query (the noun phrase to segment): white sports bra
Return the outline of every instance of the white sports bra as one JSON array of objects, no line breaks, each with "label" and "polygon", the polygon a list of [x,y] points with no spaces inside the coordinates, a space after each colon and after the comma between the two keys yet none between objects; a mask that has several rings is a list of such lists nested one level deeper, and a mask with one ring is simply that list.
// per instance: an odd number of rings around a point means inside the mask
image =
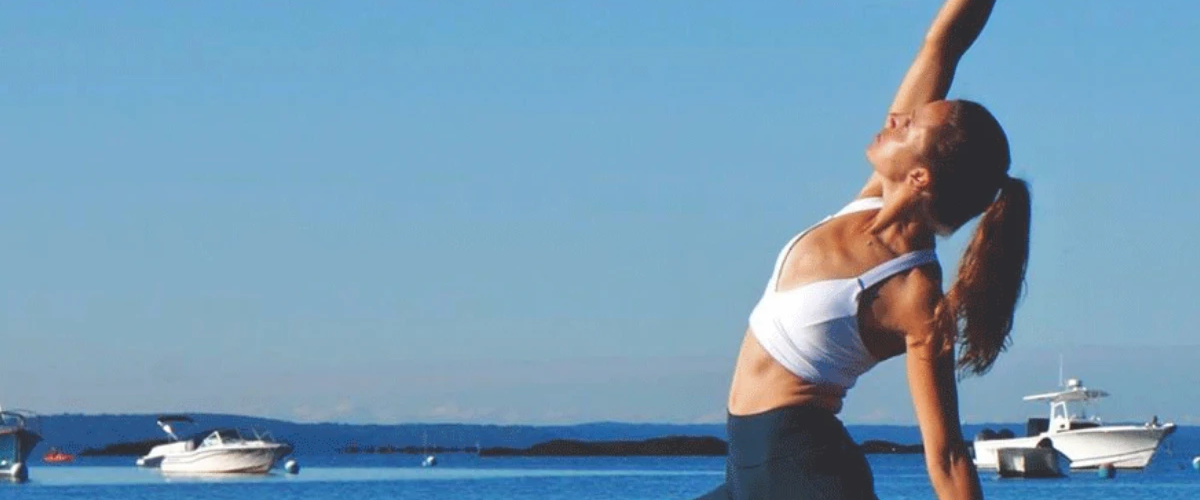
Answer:
[{"label": "white sports bra", "polygon": [[857,378],[879,362],[866,348],[860,337],[857,314],[861,292],[875,286],[894,274],[937,261],[936,253],[931,249],[910,252],[885,262],[856,277],[822,280],[784,291],[776,291],[777,282],[784,260],[797,241],[814,228],[840,215],[882,208],[882,198],[861,198],[853,201],[836,214],[828,217],[792,238],[779,254],[764,295],[750,314],[750,327],[758,342],[776,361],[803,380],[820,385],[832,385],[848,391],[855,383]]}]

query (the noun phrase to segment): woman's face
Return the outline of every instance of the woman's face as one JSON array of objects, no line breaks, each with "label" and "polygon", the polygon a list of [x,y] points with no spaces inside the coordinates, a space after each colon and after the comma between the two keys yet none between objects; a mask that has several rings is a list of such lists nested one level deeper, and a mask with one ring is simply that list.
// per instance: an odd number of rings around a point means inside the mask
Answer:
[{"label": "woman's face", "polygon": [[908,114],[890,114],[883,129],[867,148],[866,155],[876,171],[885,178],[894,181],[901,181],[911,169],[918,167],[928,168],[929,153],[936,143],[939,131],[949,120],[953,104],[947,101],[935,101],[922,106]]}]

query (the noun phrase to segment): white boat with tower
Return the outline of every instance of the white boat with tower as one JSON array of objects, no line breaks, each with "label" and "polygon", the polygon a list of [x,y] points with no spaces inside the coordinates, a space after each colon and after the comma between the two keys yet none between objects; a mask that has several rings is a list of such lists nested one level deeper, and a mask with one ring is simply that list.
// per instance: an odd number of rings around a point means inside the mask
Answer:
[{"label": "white boat with tower", "polygon": [[1087,407],[1096,400],[1109,396],[1107,392],[1085,387],[1080,379],[1068,379],[1064,390],[1027,396],[1023,400],[1048,403],[1050,407],[1049,418],[1029,418],[1025,437],[1001,436],[986,430],[977,435],[973,447],[975,465],[980,469],[997,469],[1002,449],[1031,448],[1050,445],[1070,459],[1070,468],[1075,469],[1097,468],[1103,466],[1137,469],[1147,467],[1162,441],[1176,429],[1174,423],[1160,423],[1156,416],[1144,424],[1106,425],[1098,417],[1087,413]]}]

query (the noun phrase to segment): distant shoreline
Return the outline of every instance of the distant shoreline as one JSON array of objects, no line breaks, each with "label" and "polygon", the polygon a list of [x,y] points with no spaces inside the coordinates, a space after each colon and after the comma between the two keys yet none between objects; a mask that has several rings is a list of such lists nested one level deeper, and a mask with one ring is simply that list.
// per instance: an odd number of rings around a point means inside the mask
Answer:
[{"label": "distant shoreline", "polygon": [[[475,453],[483,457],[528,456],[562,457],[593,456],[725,456],[728,452],[728,445],[726,441],[710,436],[667,436],[667,437],[638,440],[589,441],[566,439],[553,439],[525,448],[500,447],[474,448],[424,448],[409,446],[403,448],[387,446],[371,448],[349,446],[338,451],[344,454],[388,454]],[[919,444],[906,445],[884,440],[866,440],[860,445],[865,454],[923,454],[923,446]]]},{"label": "distant shoreline", "polygon": [[[587,441],[570,439],[555,439],[542,442],[526,448],[500,447],[470,448],[399,446],[390,445],[362,447],[354,445],[349,445],[336,450],[340,454],[409,454],[474,453],[484,457],[528,456],[561,457],[606,456],[725,456],[728,452],[728,443],[721,439],[709,436],[669,436],[642,440]],[[100,448],[88,448],[80,452],[80,456],[143,456],[155,445],[162,444],[167,440],[156,439],[113,444]],[[884,440],[866,440],[860,445],[865,454],[918,454],[924,451],[920,444],[906,445]]]},{"label": "distant shoreline", "polygon": [[564,439],[557,439],[543,442],[524,449],[503,447],[485,448],[479,452],[481,456],[489,457],[512,456],[723,456],[727,454],[727,443],[723,440],[709,436],[669,436],[638,441],[587,441]]},{"label": "distant shoreline", "polygon": [[[586,443],[635,442],[666,437],[727,438],[725,425],[705,424],[596,423],[550,426],[544,425],[424,424],[388,424],[297,423],[235,415],[192,413],[196,427],[177,430],[190,435],[193,430],[219,428],[255,428],[267,430],[277,439],[290,442],[298,455],[380,454],[461,453],[483,453],[488,448],[507,448],[493,451],[490,455],[549,452],[535,446],[557,440],[572,440]],[[41,417],[44,443],[81,456],[132,456],[143,455],[166,438],[154,424],[156,414],[136,415],[54,415]],[[911,443],[922,442],[917,426],[848,424],[848,431],[867,453],[916,452]],[[985,428],[1010,430],[1023,435],[1026,426],[1022,424],[971,424],[963,427],[963,435],[973,436]],[[675,444],[683,449],[661,451],[670,455],[690,454],[717,455],[721,452],[689,450],[692,444]],[[1180,433],[1200,432],[1200,428],[1180,426]],[[634,449],[628,453],[653,453]]]},{"label": "distant shoreline", "polygon": [[100,448],[86,448],[79,452],[79,456],[141,456],[145,455],[155,446],[167,443],[168,439],[150,439],[131,442],[114,443]]},{"label": "distant shoreline", "polygon": [[479,449],[473,448],[437,447],[406,446],[402,447],[390,445],[374,446],[365,446],[349,445],[337,450],[337,454],[408,454],[412,455],[425,454],[458,453],[478,453]]}]

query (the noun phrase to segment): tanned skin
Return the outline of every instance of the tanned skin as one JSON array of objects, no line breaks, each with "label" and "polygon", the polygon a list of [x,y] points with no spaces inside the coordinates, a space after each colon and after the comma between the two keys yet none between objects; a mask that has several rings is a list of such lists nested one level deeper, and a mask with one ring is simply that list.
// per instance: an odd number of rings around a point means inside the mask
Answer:
[{"label": "tanned skin", "polygon": [[[788,250],[780,270],[776,290],[785,291],[818,281],[854,277],[886,261],[912,251],[934,248],[936,226],[922,207],[921,198],[928,192],[931,173],[923,159],[948,116],[949,104],[944,101],[961,58],[983,30],[994,5],[994,0],[948,0],[937,14],[886,115],[884,126],[866,152],[875,170],[857,197],[883,197],[883,209],[840,216],[813,229]],[[933,312],[943,295],[941,269],[935,263],[897,274],[863,294],[858,315],[862,342],[879,361],[905,354],[906,375],[922,437],[930,480],[939,500],[983,498],[978,477],[966,448],[960,427],[954,353],[944,339],[954,338],[953,332],[936,332]],[[787,406],[812,405],[840,412],[845,391],[801,379],[774,360],[747,329],[734,372],[727,408],[732,415],[751,415]]]}]

